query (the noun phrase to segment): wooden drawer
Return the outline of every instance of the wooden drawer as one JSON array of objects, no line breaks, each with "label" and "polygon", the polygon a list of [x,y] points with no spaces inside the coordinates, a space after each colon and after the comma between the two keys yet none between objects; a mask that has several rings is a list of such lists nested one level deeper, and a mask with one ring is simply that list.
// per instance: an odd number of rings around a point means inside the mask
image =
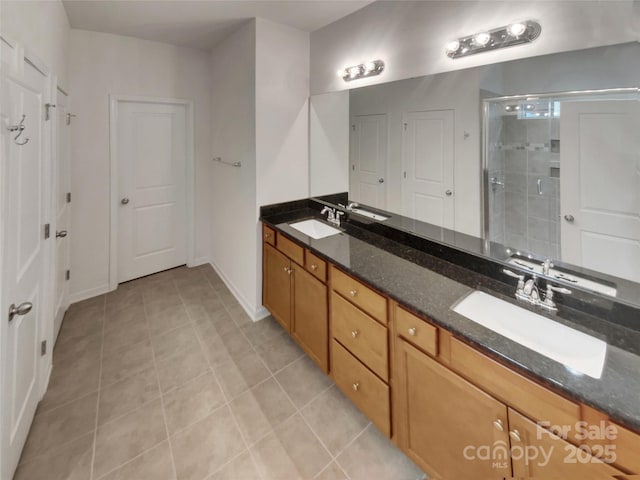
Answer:
[{"label": "wooden drawer", "polygon": [[276,246],[278,250],[279,250],[291,259],[300,265],[304,265],[304,249],[300,246],[290,240],[283,235],[278,232]]},{"label": "wooden drawer", "polygon": [[308,250],[306,250],[305,257],[305,269],[321,281],[326,283],[326,273],[327,265],[325,261],[318,257]]},{"label": "wooden drawer", "polygon": [[389,387],[372,373],[335,340],[332,340],[332,375],[336,384],[344,393],[386,436],[390,437],[391,430],[390,421],[390,410]]},{"label": "wooden drawer", "polygon": [[386,325],[387,323],[387,305],[386,298],[376,292],[368,287],[332,266],[331,275],[331,288],[353,303],[377,320]]},{"label": "wooden drawer", "polygon": [[438,353],[437,346],[437,328],[397,305],[395,305],[396,330],[398,335],[403,337],[410,343],[435,357]]},{"label": "wooden drawer", "polygon": [[[611,423],[617,430],[616,438],[609,443],[615,446],[616,459],[615,464],[627,470],[634,474],[640,474],[640,435],[637,434],[619,425]],[[599,441],[600,444],[605,444],[610,442]]]},{"label": "wooden drawer", "polygon": [[[574,427],[581,417],[580,406],[558,395],[491,359],[455,338],[451,338],[451,359],[450,366],[473,383],[520,412],[539,422],[547,422],[551,425]],[[580,443],[575,437],[577,433],[573,427],[566,438],[573,443]]]},{"label": "wooden drawer", "polygon": [[272,245],[275,246],[276,242],[276,235],[274,230],[270,227],[264,224],[262,229],[263,233],[263,241]]},{"label": "wooden drawer", "polygon": [[388,381],[388,341],[387,329],[337,294],[332,292],[331,301],[332,335],[364,364],[385,381]]}]

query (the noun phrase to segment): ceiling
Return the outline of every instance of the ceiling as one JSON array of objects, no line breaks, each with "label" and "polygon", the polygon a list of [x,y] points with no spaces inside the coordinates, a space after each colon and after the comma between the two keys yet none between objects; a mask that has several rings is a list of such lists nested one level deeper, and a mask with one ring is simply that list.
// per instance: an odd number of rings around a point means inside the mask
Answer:
[{"label": "ceiling", "polygon": [[281,1],[259,0],[195,0],[62,0],[72,28],[129,36],[200,49],[210,49],[250,18],[259,17],[310,32],[320,28],[370,4],[374,0],[285,0]]}]

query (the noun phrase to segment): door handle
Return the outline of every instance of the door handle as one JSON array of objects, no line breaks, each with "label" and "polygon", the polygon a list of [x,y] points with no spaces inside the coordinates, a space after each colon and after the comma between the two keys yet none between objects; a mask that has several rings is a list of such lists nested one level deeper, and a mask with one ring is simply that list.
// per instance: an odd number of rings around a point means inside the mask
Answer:
[{"label": "door handle", "polygon": [[33,306],[32,302],[24,302],[19,305],[12,304],[9,308],[9,322],[13,321],[13,317],[18,315],[20,316],[25,315],[31,311]]},{"label": "door handle", "polygon": [[446,196],[451,196],[453,194],[452,190],[446,190],[445,193]]},{"label": "door handle", "polygon": [[123,199],[122,197],[121,204],[123,205],[127,205],[129,202],[130,201],[129,198],[125,197]]},{"label": "door handle", "polygon": [[573,215],[569,214],[565,215],[564,216],[565,221],[570,222],[568,223],[573,223],[574,221],[575,220]]},{"label": "door handle", "polygon": [[384,183],[384,179],[382,178],[381,177],[378,181],[380,184]]},{"label": "door handle", "polygon": [[68,232],[66,230],[56,231],[56,238],[64,238],[66,237]]}]

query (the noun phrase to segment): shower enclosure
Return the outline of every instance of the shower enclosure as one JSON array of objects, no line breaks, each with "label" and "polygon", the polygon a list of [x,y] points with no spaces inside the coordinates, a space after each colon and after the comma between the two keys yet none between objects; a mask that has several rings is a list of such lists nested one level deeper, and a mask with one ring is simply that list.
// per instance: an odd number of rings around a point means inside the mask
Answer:
[{"label": "shower enclosure", "polygon": [[517,255],[538,260],[555,259],[636,281],[640,280],[640,202],[640,103],[637,89],[612,89],[596,91],[570,92],[546,95],[525,95],[485,99],[483,124],[484,210],[484,238],[493,249],[503,249],[506,256]]}]

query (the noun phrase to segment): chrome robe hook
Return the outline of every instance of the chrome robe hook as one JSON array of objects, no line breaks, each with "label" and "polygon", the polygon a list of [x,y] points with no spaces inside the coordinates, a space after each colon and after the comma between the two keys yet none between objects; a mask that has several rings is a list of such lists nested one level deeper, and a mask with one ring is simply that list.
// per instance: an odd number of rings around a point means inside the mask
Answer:
[{"label": "chrome robe hook", "polygon": [[20,122],[18,125],[12,125],[6,128],[11,132],[18,132],[16,136],[15,136],[13,140],[15,144],[21,146],[27,144],[30,138],[25,138],[23,142],[19,142],[18,139],[22,134],[26,127],[24,123],[26,116],[24,113]]}]

